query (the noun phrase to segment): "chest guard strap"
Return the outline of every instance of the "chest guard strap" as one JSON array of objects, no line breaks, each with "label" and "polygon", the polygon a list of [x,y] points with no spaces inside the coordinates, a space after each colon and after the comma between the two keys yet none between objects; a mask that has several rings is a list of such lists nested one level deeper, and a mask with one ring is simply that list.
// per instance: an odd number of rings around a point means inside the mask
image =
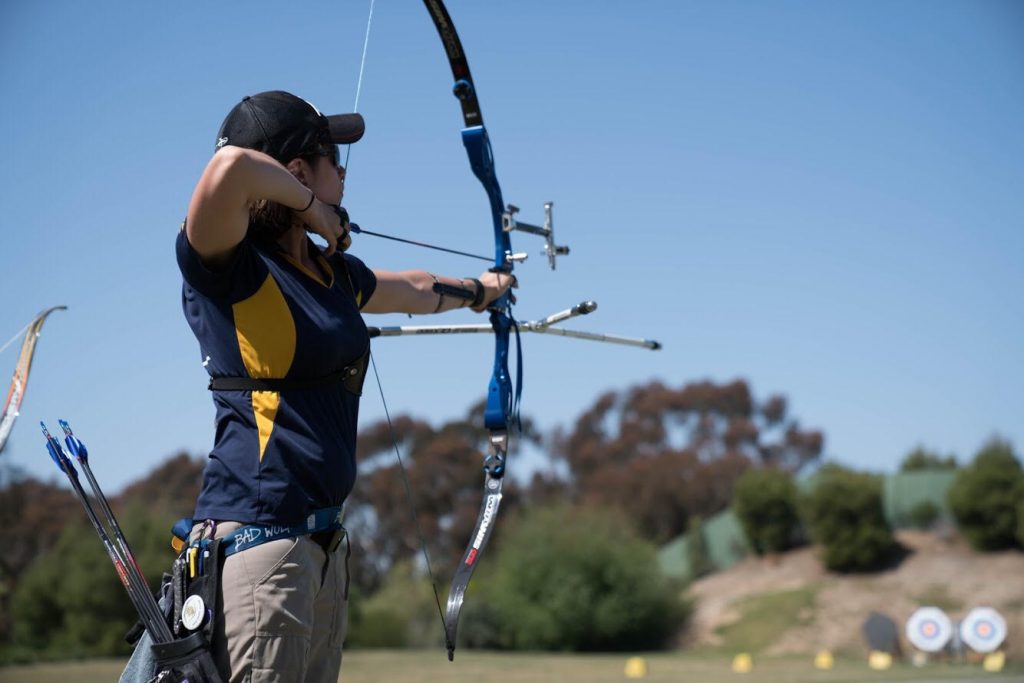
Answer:
[{"label": "chest guard strap", "polygon": [[368,367],[370,350],[368,350],[352,364],[336,372],[320,377],[299,379],[287,378],[216,377],[210,379],[208,389],[212,391],[269,391],[276,392],[319,388],[342,383],[345,389],[356,396],[360,396]]}]

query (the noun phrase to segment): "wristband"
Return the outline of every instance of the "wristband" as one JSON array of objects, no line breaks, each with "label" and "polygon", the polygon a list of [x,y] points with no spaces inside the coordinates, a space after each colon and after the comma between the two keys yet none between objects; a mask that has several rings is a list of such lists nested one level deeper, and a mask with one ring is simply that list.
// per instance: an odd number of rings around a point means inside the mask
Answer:
[{"label": "wristband", "polygon": [[308,210],[313,204],[316,198],[315,193],[312,189],[310,189],[311,195],[310,200],[304,208],[298,210],[299,213],[304,212]]},{"label": "wristband", "polygon": [[435,279],[433,286],[433,291],[443,296],[447,295],[460,300],[460,308],[472,302],[475,298],[475,294],[463,286],[464,280],[460,282],[459,286],[439,282]]},{"label": "wristband", "polygon": [[483,304],[486,293],[485,287],[479,279],[473,278],[467,278],[474,284],[475,290],[474,297],[470,305],[475,308]]},{"label": "wristband", "polygon": [[440,284],[436,275],[430,274],[434,284],[432,291],[438,293],[438,302],[436,307],[433,313],[437,313],[440,311],[444,301],[444,296],[442,292],[438,288]]}]

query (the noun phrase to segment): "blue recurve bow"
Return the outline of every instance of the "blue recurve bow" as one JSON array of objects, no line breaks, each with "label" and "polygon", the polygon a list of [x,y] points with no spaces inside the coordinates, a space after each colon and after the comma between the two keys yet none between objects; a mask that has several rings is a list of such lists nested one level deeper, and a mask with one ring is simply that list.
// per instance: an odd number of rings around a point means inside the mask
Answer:
[{"label": "blue recurve bow", "polygon": [[[508,432],[517,419],[518,400],[514,395],[508,365],[510,332],[517,327],[510,310],[515,300],[510,290],[489,306],[490,321],[495,337],[495,354],[484,416],[485,426],[489,433],[489,451],[484,458],[484,496],[473,532],[451,584],[444,618],[445,636],[449,661],[453,660],[458,622],[468,584],[494,528],[500,505],[508,452]],[[505,207],[495,171],[493,154],[464,50],[448,11],[441,0],[423,0],[445,48],[454,79],[453,93],[460,101],[464,123],[462,138],[473,172],[485,189],[490,203],[495,244],[493,272],[502,273],[512,276],[514,261],[509,233],[504,228]]]},{"label": "blue recurve bow", "polygon": [[[519,401],[522,384],[522,355],[518,342],[520,331],[552,334],[657,350],[661,343],[651,340],[567,330],[556,326],[563,321],[593,312],[598,306],[594,301],[586,301],[540,320],[517,323],[510,312],[515,299],[510,290],[489,305],[490,325],[463,325],[369,328],[371,337],[432,333],[438,334],[492,332],[495,338],[495,354],[484,414],[484,425],[489,433],[488,450],[483,459],[484,481],[483,498],[472,535],[453,578],[446,607],[442,614],[448,658],[453,661],[459,617],[469,582],[493,531],[500,506],[509,448],[509,433],[513,427],[519,428]],[[464,124],[462,138],[473,172],[485,189],[490,205],[495,246],[492,271],[512,278],[515,263],[526,259],[526,254],[512,252],[510,233],[515,230],[543,237],[549,268],[554,269],[557,256],[569,254],[569,247],[555,244],[551,202],[545,204],[544,226],[521,223],[514,218],[519,208],[505,205],[496,175],[492,149],[463,47],[443,0],[423,0],[445,49],[454,80],[453,92],[460,102]],[[475,258],[489,259],[464,252],[364,230],[353,224],[352,231],[378,236]],[[508,368],[511,332],[516,334],[517,361],[515,389]],[[430,563],[423,538],[420,534],[428,570]],[[401,456],[395,442],[396,452],[401,465]]]}]

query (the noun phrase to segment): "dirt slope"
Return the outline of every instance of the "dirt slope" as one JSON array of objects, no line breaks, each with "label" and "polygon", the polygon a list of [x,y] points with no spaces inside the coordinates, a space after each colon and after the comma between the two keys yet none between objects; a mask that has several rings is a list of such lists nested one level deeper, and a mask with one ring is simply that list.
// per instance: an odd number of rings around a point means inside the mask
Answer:
[{"label": "dirt slope", "polygon": [[897,568],[869,575],[840,575],[823,570],[814,549],[806,548],[770,558],[750,558],[726,571],[698,580],[690,590],[696,601],[696,611],[688,639],[688,645],[721,645],[721,638],[715,630],[742,618],[737,602],[762,594],[808,588],[818,589],[813,609],[793,620],[792,626],[780,631],[763,653],[772,655],[813,653],[821,649],[850,653],[864,650],[859,628],[872,609],[888,615],[901,627],[916,608],[930,603],[942,607],[954,622],[964,617],[971,608],[984,605],[995,607],[1007,620],[1008,638],[1004,647],[1013,658],[1024,659],[1024,553],[1016,551],[980,554],[972,551],[963,540],[924,532],[899,532],[897,537],[910,553]]}]

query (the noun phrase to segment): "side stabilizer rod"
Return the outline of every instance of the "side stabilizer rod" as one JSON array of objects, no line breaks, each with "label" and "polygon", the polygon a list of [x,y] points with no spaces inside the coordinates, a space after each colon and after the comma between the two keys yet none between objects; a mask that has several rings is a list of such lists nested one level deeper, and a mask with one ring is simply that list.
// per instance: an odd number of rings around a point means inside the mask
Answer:
[{"label": "side stabilizer rod", "polygon": [[[585,301],[570,308],[553,314],[539,320],[519,322],[518,326],[521,333],[528,332],[550,334],[566,337],[658,350],[662,349],[662,344],[654,340],[566,329],[554,326],[563,321],[593,312],[597,309],[597,303],[593,301]],[[368,327],[370,338],[421,335],[467,334],[489,334],[494,331],[490,324],[460,324],[456,325],[419,325]]]}]

